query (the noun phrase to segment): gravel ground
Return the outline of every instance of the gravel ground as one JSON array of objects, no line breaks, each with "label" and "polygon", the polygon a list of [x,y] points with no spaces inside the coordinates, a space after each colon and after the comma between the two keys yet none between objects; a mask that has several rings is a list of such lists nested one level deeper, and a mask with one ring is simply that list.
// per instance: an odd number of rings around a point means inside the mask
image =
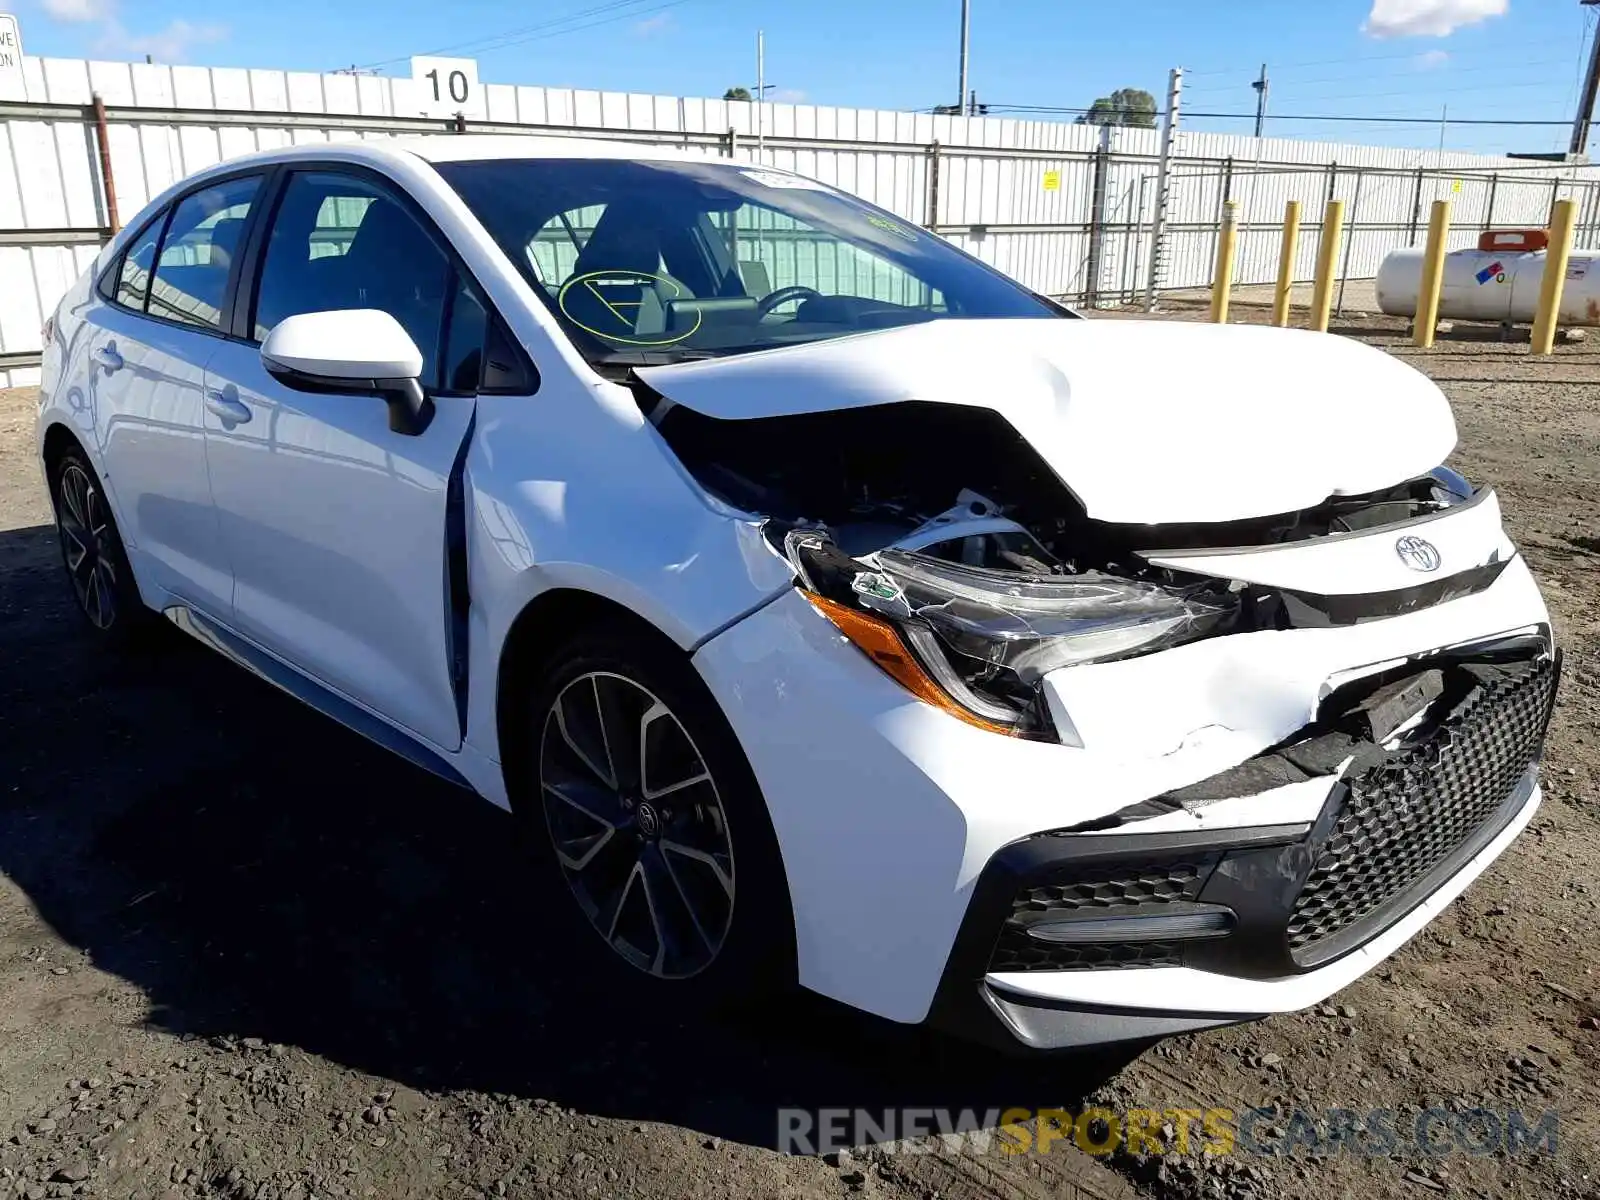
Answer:
[{"label": "gravel ground", "polygon": [[[1017,1064],[803,999],[746,1019],[670,1025],[572,974],[527,890],[507,819],[441,786],[174,635],[143,656],[108,662],[89,655],[68,602],[31,453],[31,392],[0,393],[0,838],[0,1200],[54,1196],[300,1198],[336,1196],[1122,1197],[1463,1196],[1600,1197],[1599,1011],[1596,883],[1600,552],[1593,497],[1600,472],[1600,356],[1584,344],[1539,362],[1491,332],[1460,329],[1430,354],[1411,353],[1398,322],[1373,318],[1338,327],[1402,354],[1438,379],[1454,401],[1462,434],[1457,466],[1498,489],[1514,534],[1545,586],[1569,657],[1547,758],[1545,805],[1526,834],[1444,916],[1383,967],[1315,1011],[1165,1042],[1122,1068],[1072,1059]],[[1109,1165],[1057,1143],[1048,1155],[965,1151],[893,1156],[867,1147],[836,1161],[777,1153],[777,1108],[859,1107],[1247,1109],[1276,1106],[1257,1133],[1294,1128],[1288,1109],[1483,1107],[1559,1113],[1557,1154],[1118,1157]]]}]

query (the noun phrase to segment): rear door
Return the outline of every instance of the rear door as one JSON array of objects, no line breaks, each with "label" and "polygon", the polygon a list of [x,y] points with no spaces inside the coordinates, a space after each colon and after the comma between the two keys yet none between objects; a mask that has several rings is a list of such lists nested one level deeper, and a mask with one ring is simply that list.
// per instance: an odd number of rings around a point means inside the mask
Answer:
[{"label": "rear door", "polygon": [[99,302],[89,308],[90,395],[108,483],[142,580],[204,610],[224,614],[231,603],[232,577],[213,511],[203,436],[205,404],[203,369],[225,339],[222,326],[240,238],[263,182],[259,173],[214,182],[187,194],[156,217],[130,241],[127,253],[100,279]]},{"label": "rear door", "polygon": [[[331,167],[287,172],[264,238],[246,340],[222,346],[207,365],[205,387],[218,403],[207,415],[205,433],[219,527],[234,569],[232,624],[240,633],[336,691],[448,750],[460,746],[461,724],[452,640],[462,596],[449,573],[446,549],[454,470],[474,417],[487,308],[458,268],[439,232],[395,187],[368,173]],[[278,321],[303,312],[374,307],[394,314],[423,352],[425,385],[437,413],[420,436],[391,432],[385,403],[375,397],[293,391],[266,373],[258,343]]]}]

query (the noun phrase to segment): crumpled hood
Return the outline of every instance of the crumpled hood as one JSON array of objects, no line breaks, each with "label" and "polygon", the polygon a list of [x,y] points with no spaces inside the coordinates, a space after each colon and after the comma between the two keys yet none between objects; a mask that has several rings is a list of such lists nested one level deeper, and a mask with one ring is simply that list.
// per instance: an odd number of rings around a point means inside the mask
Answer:
[{"label": "crumpled hood", "polygon": [[1338,336],[1274,328],[1131,320],[943,320],[739,356],[640,369],[637,375],[669,400],[716,419],[749,419],[915,401],[989,407],[1001,415],[1028,441],[1095,519],[1123,523],[1212,522],[1272,515],[1312,506],[1333,495],[1368,493],[1425,473],[1444,461],[1457,440],[1453,418],[1443,393],[1421,373],[1380,351]]}]

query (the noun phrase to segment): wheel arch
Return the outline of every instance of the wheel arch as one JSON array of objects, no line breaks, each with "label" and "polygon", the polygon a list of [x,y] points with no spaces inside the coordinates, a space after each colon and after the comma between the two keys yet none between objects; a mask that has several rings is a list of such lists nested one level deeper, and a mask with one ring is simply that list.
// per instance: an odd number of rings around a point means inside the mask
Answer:
[{"label": "wheel arch", "polygon": [[62,420],[51,420],[44,430],[40,442],[40,456],[48,476],[68,450],[77,449],[93,462],[86,447],[74,431]]},{"label": "wheel arch", "polygon": [[530,749],[525,740],[514,735],[518,700],[539,677],[541,670],[563,643],[579,632],[608,625],[624,628],[682,656],[687,666],[690,658],[678,642],[633,609],[598,592],[570,586],[556,586],[541,592],[527,602],[512,622],[499,653],[494,694],[496,733],[509,801],[514,809],[519,804],[519,780],[524,779]]}]

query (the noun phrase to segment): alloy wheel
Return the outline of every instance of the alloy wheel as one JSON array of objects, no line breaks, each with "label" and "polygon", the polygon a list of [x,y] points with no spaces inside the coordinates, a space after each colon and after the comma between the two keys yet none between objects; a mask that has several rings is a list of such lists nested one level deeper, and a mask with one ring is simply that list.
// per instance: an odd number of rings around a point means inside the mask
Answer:
[{"label": "alloy wheel", "polygon": [[105,501],[96,483],[80,465],[70,461],[61,472],[59,483],[58,527],[67,569],[80,606],[93,625],[100,630],[110,629],[116,620],[118,580],[114,551],[114,538]]},{"label": "alloy wheel", "polygon": [[540,787],[547,826],[562,874],[590,923],[617,954],[637,968],[661,979],[682,979],[700,973],[714,961],[724,945],[732,919],[735,877],[732,845],[718,787],[692,737],[669,707],[642,685],[620,674],[596,670],[576,677],[560,691],[545,718],[540,747]]}]

